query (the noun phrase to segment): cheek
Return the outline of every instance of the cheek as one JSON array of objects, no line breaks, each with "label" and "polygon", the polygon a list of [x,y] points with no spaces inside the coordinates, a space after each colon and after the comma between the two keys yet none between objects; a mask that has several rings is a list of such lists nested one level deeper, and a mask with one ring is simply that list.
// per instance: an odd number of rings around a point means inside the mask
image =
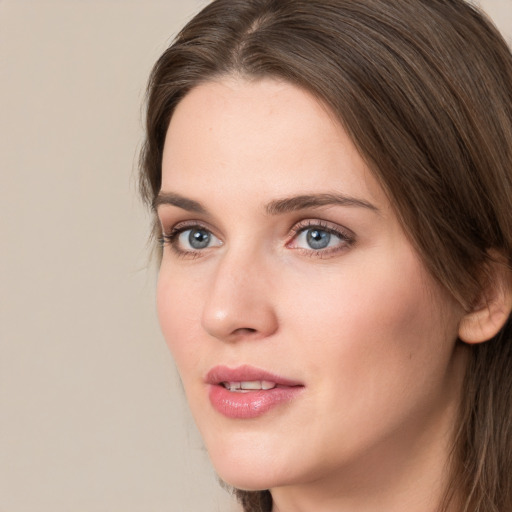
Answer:
[{"label": "cheek", "polygon": [[436,285],[414,253],[404,249],[401,253],[393,252],[393,258],[373,258],[369,261],[359,260],[356,265],[351,262],[322,279],[309,279],[307,293],[296,293],[300,286],[298,282],[283,301],[282,317],[288,319],[287,328],[293,331],[293,338],[300,341],[305,358],[313,364],[315,373],[326,380],[336,378],[339,385],[344,382],[349,386],[370,386],[373,381],[381,387],[402,377],[405,381],[428,380],[428,372],[438,363],[440,369],[450,355],[457,332],[457,307]]},{"label": "cheek", "polygon": [[193,290],[193,284],[187,278],[186,283],[176,272],[168,272],[163,264],[157,281],[157,312],[161,331],[177,365],[181,375],[185,377],[187,367],[193,366],[193,359],[197,357],[200,352],[193,348],[198,339],[198,330],[200,326],[200,311],[201,297],[197,290]]},{"label": "cheek", "polygon": [[[360,270],[348,267],[324,279],[310,280],[307,293],[289,293],[283,298],[282,318],[288,319],[282,330],[292,335],[287,358],[298,360],[295,366],[304,368],[310,385],[310,412],[295,421],[292,432],[299,437],[301,430],[316,434],[316,442],[311,444],[311,458],[321,453],[326,465],[337,464],[341,455],[348,458],[356,456],[370,443],[376,442],[405,425],[417,425],[428,418],[434,409],[442,406],[450,386],[450,362],[456,335],[457,309],[430,278],[416,257],[407,253],[383,262],[373,258],[372,265],[362,265]],[[294,312],[292,316],[285,317],[285,309]]]}]

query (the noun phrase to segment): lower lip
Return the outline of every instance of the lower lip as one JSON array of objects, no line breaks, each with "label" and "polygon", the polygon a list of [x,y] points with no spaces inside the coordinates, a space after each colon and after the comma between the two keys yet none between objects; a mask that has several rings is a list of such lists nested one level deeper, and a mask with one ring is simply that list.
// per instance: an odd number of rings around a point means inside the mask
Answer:
[{"label": "lower lip", "polygon": [[209,396],[210,401],[215,409],[224,416],[235,419],[250,419],[259,417],[281,404],[292,401],[304,388],[303,386],[285,387],[278,387],[268,390],[260,390],[244,392],[233,392],[229,391],[222,385],[210,385]]}]

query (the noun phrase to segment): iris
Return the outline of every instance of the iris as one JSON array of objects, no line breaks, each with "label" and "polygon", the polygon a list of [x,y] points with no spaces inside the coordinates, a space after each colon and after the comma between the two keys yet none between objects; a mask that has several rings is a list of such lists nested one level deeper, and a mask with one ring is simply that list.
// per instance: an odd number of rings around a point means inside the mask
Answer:
[{"label": "iris", "polygon": [[306,239],[309,246],[313,249],[317,250],[327,248],[330,242],[331,236],[329,232],[322,230],[316,229],[312,229],[307,231]]},{"label": "iris", "polygon": [[203,229],[196,229],[198,228],[189,230],[188,242],[193,249],[202,249],[208,247],[210,242],[211,236],[209,232]]}]

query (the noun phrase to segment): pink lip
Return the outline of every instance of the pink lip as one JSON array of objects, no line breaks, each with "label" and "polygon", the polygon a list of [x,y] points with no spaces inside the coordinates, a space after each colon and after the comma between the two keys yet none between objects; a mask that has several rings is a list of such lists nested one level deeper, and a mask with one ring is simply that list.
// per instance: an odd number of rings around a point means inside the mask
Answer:
[{"label": "pink lip", "polygon": [[[304,385],[299,382],[290,380],[250,366],[245,365],[235,368],[229,368],[225,366],[218,366],[211,369],[208,373],[205,380],[209,385],[209,398],[215,410],[229,418],[238,419],[249,419],[259,417],[280,404],[291,401],[304,389]],[[222,382],[242,382],[244,381],[270,381],[276,384],[275,388],[268,390],[257,390],[245,392],[231,392],[223,386]]]}]

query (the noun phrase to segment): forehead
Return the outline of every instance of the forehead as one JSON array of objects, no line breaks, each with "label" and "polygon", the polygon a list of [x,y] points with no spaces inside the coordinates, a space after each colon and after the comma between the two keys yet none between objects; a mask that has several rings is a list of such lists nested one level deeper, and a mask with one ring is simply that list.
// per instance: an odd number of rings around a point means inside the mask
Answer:
[{"label": "forehead", "polygon": [[199,183],[206,189],[226,192],[235,188],[238,195],[274,185],[287,188],[289,193],[322,192],[330,188],[345,193],[364,193],[369,200],[381,199],[382,193],[370,171],[341,125],[324,105],[309,93],[286,82],[270,79],[250,81],[244,79],[227,78],[209,82],[196,86],[178,105],[171,120],[165,142],[163,161],[162,191],[189,191],[190,187]]}]

